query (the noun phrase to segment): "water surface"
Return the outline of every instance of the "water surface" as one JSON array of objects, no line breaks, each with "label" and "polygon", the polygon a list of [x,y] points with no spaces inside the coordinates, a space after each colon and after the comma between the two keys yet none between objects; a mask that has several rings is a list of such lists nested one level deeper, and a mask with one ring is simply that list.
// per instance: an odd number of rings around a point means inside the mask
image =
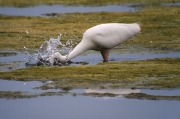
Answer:
[{"label": "water surface", "polygon": [[[24,81],[8,80],[4,80],[0,79],[0,91],[12,91],[12,92],[16,91],[20,91],[25,93],[34,94],[40,94],[46,92],[60,92],[63,90],[58,89],[54,89],[53,86],[53,81],[47,80],[41,81],[43,82],[37,81]],[[135,93],[144,93],[150,95],[168,96],[180,96],[180,89],[171,89],[159,90],[141,89],[100,89],[97,88],[93,89],[76,89],[70,90],[67,92],[78,94],[76,95],[81,95],[85,93],[93,93],[104,94],[108,93],[109,94],[122,95],[126,94]],[[44,85],[47,85],[52,87],[52,89],[46,90],[36,89],[36,88]],[[123,96],[119,96],[121,97]],[[119,98],[118,96],[117,98]]]},{"label": "water surface", "polygon": [[49,85],[46,83],[47,81],[40,82],[38,81],[22,81],[8,80],[4,80],[0,79],[0,91],[12,91],[12,92],[16,91],[20,91],[24,93],[33,94],[40,94],[46,92],[57,92],[61,90],[57,89],[53,89],[45,90],[36,89],[34,88],[39,87],[43,85]]},{"label": "water surface", "polygon": [[[0,118],[7,119],[12,119],[16,118],[21,119],[30,119],[34,118],[41,119],[48,119],[52,118],[57,119],[61,118],[66,119],[70,119],[74,118],[81,119],[112,119],[110,118],[117,119],[121,118],[126,119],[171,119],[169,118],[175,119],[179,119],[180,115],[179,111],[180,109],[180,105],[179,101],[177,101],[157,100],[159,101],[149,100],[127,99],[121,96],[123,94],[133,93],[131,92],[137,93],[141,92],[153,95],[180,95],[180,89],[172,90],[144,90],[136,89],[138,90],[126,89],[74,89],[65,94],[58,96],[40,96],[33,98],[21,99],[15,98],[17,99],[10,99],[0,98],[0,114],[1,112]],[[50,90],[35,90],[34,87],[44,85],[40,82],[36,81],[25,82],[19,81],[14,81],[0,80],[0,91],[20,91],[25,92],[38,93],[49,92]],[[119,96],[113,97],[99,97],[85,96],[81,93],[93,93],[91,92],[102,93],[106,93],[119,94]],[[70,92],[76,93],[78,95],[72,95]],[[51,92],[59,90],[51,90]]]},{"label": "water surface", "polygon": [[[43,16],[48,14],[64,13],[72,13],[79,12],[83,13],[90,12],[100,12],[104,11],[109,12],[135,12],[140,10],[141,5],[145,5],[145,3],[141,3],[143,4],[127,4],[115,5],[97,6],[74,6],[56,5],[51,5],[53,6],[46,5],[42,5],[30,7],[18,8],[14,7],[2,6],[0,8],[0,14],[2,14],[14,16]],[[180,6],[180,3],[178,2],[176,3],[162,3],[163,6],[168,6],[166,7],[173,6]]]},{"label": "water surface", "polygon": [[[161,52],[157,53],[151,52],[145,52],[127,53],[119,53],[116,49],[112,49],[110,54],[109,57],[109,62],[133,61],[138,60],[142,60],[158,58],[180,58],[180,53],[178,52]],[[84,53],[83,54],[76,57],[71,60],[72,63],[70,65],[74,66],[81,65],[81,62],[85,62],[89,65],[94,65],[103,62],[103,59],[100,53],[101,52],[92,51],[88,51]],[[27,53],[25,52],[20,52],[16,51],[17,55],[2,57],[1,55],[0,59],[0,63],[8,63],[19,62],[19,65],[10,69],[8,67],[4,67],[0,66],[0,70],[4,71],[15,70],[21,68],[26,68],[26,64],[25,66],[26,61],[29,57]],[[13,52],[15,52],[14,50]]]},{"label": "water surface", "polygon": [[0,99],[0,110],[1,114],[0,117],[4,119],[12,119],[16,118],[21,119],[30,119],[34,118],[41,119],[60,119],[58,118],[67,119],[121,119],[119,118],[126,119],[179,119],[180,117],[180,112],[179,114],[180,107],[180,103],[177,101],[159,101],[145,100],[129,99],[119,98],[113,99],[95,98],[87,96],[75,96],[67,95],[65,96],[48,96],[29,99],[8,100],[4,99]]},{"label": "water surface", "polygon": [[45,14],[58,13],[70,13],[79,12],[83,13],[90,12],[99,12],[103,11],[110,12],[128,12],[132,11],[132,12],[136,11],[135,8],[131,7],[128,6],[130,5],[116,5],[98,6],[90,6],[92,7],[84,6],[73,6],[55,5],[51,6],[45,5],[38,5],[40,6],[28,7],[24,8],[6,7],[0,7],[0,14],[2,14],[14,16],[41,16]]}]

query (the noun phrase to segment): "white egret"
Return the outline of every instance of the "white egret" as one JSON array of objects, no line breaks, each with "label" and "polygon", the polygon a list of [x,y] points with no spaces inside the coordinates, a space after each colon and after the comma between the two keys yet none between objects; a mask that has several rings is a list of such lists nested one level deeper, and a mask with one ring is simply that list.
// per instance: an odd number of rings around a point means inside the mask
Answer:
[{"label": "white egret", "polygon": [[120,23],[109,23],[107,24],[101,24],[88,29],[85,32],[83,35],[82,41],[67,55],[63,56],[58,52],[55,53],[49,57],[49,61],[53,64],[55,58],[59,59],[60,62],[66,62],[79,55],[84,52],[88,50],[95,50],[100,51],[104,60],[104,62],[108,62],[109,50],[121,44],[135,35],[139,33],[140,33],[141,28],[140,27],[137,23],[128,24]]}]

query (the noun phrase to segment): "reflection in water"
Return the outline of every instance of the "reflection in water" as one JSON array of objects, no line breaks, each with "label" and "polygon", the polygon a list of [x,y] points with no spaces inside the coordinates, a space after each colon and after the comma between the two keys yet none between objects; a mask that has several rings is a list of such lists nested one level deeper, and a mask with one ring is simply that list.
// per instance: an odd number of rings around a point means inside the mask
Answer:
[{"label": "reflection in water", "polygon": [[134,89],[136,90],[128,89],[86,89],[84,95],[87,96],[91,96],[105,99],[108,100],[106,99],[111,99],[124,98],[124,95],[132,93],[140,93],[140,89]]},{"label": "reflection in water", "polygon": [[134,93],[140,93],[140,89],[134,89],[136,90],[128,89],[86,89],[85,92],[88,93],[99,93],[106,94],[104,93],[115,94],[119,94],[120,95]]}]

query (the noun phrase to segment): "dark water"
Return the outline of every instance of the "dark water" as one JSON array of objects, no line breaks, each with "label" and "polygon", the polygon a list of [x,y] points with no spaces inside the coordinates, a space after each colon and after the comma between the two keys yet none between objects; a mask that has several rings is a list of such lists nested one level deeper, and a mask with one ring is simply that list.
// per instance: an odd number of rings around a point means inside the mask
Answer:
[{"label": "dark water", "polygon": [[135,8],[131,7],[128,6],[130,5],[116,5],[100,6],[84,7],[86,6],[72,6],[56,5],[51,6],[45,5],[40,5],[38,6],[22,8],[8,7],[0,7],[0,14],[2,14],[14,16],[42,16],[43,14],[56,13],[66,13],[83,12],[99,12],[103,11],[110,12],[128,12],[132,11],[132,12],[136,11]]}]

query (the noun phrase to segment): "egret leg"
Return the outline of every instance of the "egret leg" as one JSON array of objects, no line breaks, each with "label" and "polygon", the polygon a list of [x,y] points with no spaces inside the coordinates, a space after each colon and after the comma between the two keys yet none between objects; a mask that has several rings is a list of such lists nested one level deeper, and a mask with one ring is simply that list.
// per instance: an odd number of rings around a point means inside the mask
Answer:
[{"label": "egret leg", "polygon": [[103,62],[108,62],[109,52],[111,50],[107,49],[104,49],[100,51],[102,56],[104,60]]}]

